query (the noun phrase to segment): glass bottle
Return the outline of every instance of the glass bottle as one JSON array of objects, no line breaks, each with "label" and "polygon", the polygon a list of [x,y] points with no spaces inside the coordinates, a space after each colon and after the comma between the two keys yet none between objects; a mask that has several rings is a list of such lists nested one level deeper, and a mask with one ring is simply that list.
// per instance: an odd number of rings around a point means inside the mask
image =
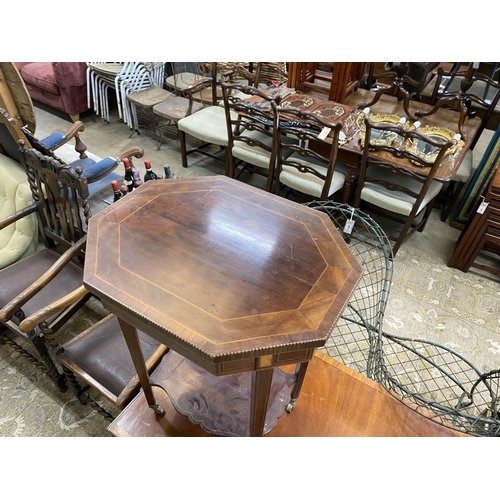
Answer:
[{"label": "glass bottle", "polygon": [[151,164],[150,160],[145,160],[144,163],[146,171],[145,175],[144,176],[144,182],[145,182],[158,179],[158,177],[152,170]]},{"label": "glass bottle", "polygon": [[131,164],[129,158],[125,158],[124,157],[123,162],[125,169],[125,173],[124,180],[125,186],[127,186],[129,192],[131,192],[134,188],[134,179]]},{"label": "glass bottle", "polygon": [[121,193],[120,187],[117,180],[114,180],[110,182],[113,190],[114,197],[113,199],[113,203],[114,203],[119,200],[122,196],[122,191]]},{"label": "glass bottle", "polygon": [[143,182],[141,179],[139,170],[135,167],[132,167],[133,183],[133,189],[137,188],[143,184]]},{"label": "glass bottle", "polygon": [[165,179],[169,179],[172,178],[171,169],[170,165],[166,164],[164,166]]}]

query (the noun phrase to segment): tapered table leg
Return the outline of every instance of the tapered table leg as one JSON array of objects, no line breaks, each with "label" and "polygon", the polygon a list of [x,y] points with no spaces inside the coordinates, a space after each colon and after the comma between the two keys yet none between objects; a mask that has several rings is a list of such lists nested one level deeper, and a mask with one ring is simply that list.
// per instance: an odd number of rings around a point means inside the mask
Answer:
[{"label": "tapered table leg", "polygon": [[274,369],[270,368],[264,370],[260,370],[252,372],[252,396],[251,405],[250,428],[250,436],[261,436],[263,435],[269,397],[269,396]]},{"label": "tapered table leg", "polygon": [[130,353],[149,407],[153,409],[156,413],[163,414],[164,410],[161,406],[157,404],[153,393],[142,351],[136,328],[120,318],[118,318],[122,331]]}]

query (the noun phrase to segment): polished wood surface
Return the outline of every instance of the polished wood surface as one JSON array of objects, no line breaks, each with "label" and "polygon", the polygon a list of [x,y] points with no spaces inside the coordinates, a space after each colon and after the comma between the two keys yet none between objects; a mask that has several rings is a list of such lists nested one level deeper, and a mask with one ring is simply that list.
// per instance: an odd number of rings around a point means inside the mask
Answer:
[{"label": "polished wood surface", "polygon": [[[254,371],[253,386],[262,388],[255,397],[260,401],[267,398],[269,386],[265,372],[279,366],[309,361],[316,347],[322,346],[363,271],[327,215],[224,176],[150,181],[94,217],[90,222],[84,278],[84,285],[104,302],[106,307],[124,322],[143,331],[209,372],[218,375]],[[124,333],[133,344],[133,332],[128,328]],[[145,373],[139,362],[136,366],[140,376]]]},{"label": "polished wood surface", "polygon": [[[413,411],[394,398],[377,383],[317,351],[310,363],[308,377],[305,378],[300,399],[291,414],[285,413],[278,421],[277,425],[265,436],[274,437],[360,437],[367,436],[388,437],[419,436],[436,437],[467,436],[457,431],[451,430],[429,420]],[[174,409],[165,393],[158,388],[153,388],[158,399],[165,409],[165,416],[155,415],[149,408],[142,392],[136,397],[108,428],[111,434],[118,437],[211,437],[199,427],[193,424]],[[155,373],[157,377],[162,380],[164,367],[160,364]]]}]

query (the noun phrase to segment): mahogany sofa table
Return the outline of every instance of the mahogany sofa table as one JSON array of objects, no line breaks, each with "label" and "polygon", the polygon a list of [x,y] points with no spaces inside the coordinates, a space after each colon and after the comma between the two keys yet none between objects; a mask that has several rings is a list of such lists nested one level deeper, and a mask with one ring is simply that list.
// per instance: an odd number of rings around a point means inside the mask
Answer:
[{"label": "mahogany sofa table", "polygon": [[[213,434],[260,436],[270,431],[290,400],[290,388],[296,378],[277,367],[294,364],[301,367],[294,392],[296,398],[308,363],[317,348],[322,346],[360,278],[362,269],[327,215],[224,176],[150,181],[93,217],[89,225],[84,278],[85,287],[102,300],[105,307],[118,317],[149,406],[161,415],[163,410],[156,402],[151,384],[164,387],[175,409]],[[161,383],[149,380],[137,336],[137,328],[171,348],[164,361],[171,372]]]}]

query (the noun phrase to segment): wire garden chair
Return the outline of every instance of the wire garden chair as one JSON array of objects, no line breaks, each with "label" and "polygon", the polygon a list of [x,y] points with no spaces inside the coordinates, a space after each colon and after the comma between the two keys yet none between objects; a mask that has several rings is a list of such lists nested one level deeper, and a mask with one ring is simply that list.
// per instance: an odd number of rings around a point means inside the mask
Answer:
[{"label": "wire garden chair", "polygon": [[[304,204],[310,207],[327,213],[349,246],[354,256],[365,270],[357,289],[352,296],[322,350],[332,358],[376,381],[401,402],[424,417],[446,427],[476,436],[500,436],[500,369],[482,373],[465,358],[447,347],[422,339],[407,338],[386,333],[383,329],[383,320],[392,281],[392,269],[393,257],[390,241],[376,222],[363,212],[348,205],[325,201],[315,201]],[[353,230],[349,233],[345,231],[346,224]]]}]

